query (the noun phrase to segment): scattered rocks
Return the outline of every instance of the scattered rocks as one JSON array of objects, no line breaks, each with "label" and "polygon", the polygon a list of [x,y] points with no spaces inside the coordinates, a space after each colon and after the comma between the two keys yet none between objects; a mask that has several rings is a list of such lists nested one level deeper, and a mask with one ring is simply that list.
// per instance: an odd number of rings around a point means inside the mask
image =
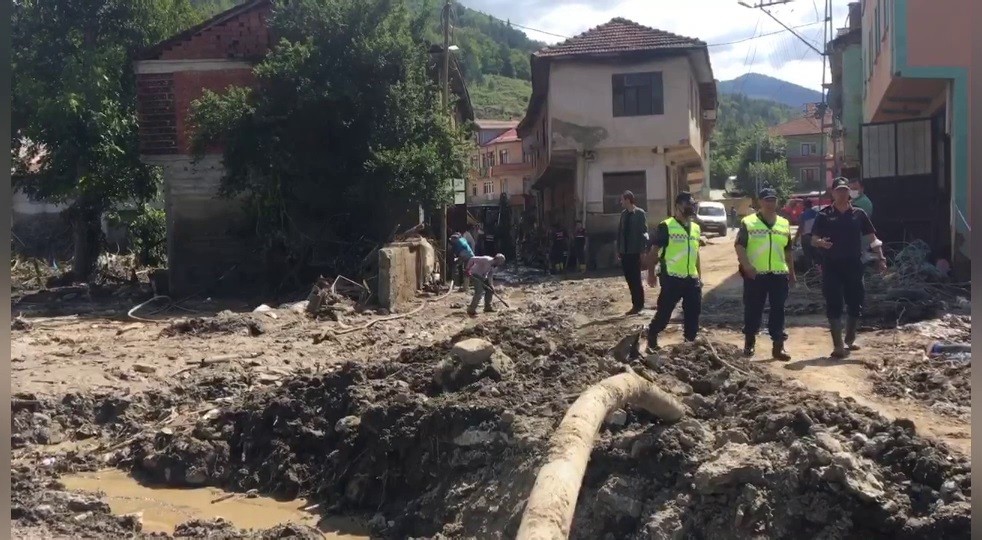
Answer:
[{"label": "scattered rocks", "polygon": [[457,343],[453,346],[451,352],[464,366],[471,367],[481,367],[490,361],[495,351],[494,345],[486,340],[474,338],[464,340]]},{"label": "scattered rocks", "polygon": [[773,465],[763,454],[761,447],[735,443],[728,443],[718,450],[695,471],[694,480],[696,491],[707,494],[722,490],[735,484],[762,484],[767,473],[772,469]]}]

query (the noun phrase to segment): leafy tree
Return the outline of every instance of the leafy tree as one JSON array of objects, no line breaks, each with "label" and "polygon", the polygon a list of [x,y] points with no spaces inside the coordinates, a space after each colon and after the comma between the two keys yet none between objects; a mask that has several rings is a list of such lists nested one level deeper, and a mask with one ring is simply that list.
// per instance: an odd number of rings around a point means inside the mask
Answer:
[{"label": "leafy tree", "polygon": [[[756,173],[761,172],[761,188],[771,181],[771,187],[775,188],[783,199],[791,190],[791,176],[787,166],[786,155],[786,144],[783,138],[770,136],[759,130],[754,136],[742,145],[740,159],[737,171],[737,188],[744,193],[756,197],[757,179]],[[757,162],[757,140],[760,140],[760,164],[768,167],[762,169],[760,165],[754,166]],[[787,177],[787,183],[781,178]],[[764,173],[771,175],[765,178]]]},{"label": "leafy tree", "polygon": [[723,94],[719,97],[718,121],[711,140],[711,163],[710,180],[712,188],[723,189],[728,176],[738,175],[742,154],[747,144],[755,145],[757,134],[768,127],[776,125],[788,120],[795,113],[791,108],[779,103],[768,100],[755,99],[740,95]]},{"label": "leafy tree", "polygon": [[302,260],[311,243],[308,223],[319,223],[341,238],[353,238],[375,229],[386,198],[415,201],[431,207],[450,199],[447,179],[464,177],[467,142],[465,132],[450,125],[447,112],[441,108],[439,90],[430,78],[429,56],[418,27],[400,0],[297,0],[276,5],[270,20],[271,32],[282,39],[256,68],[257,90],[231,87],[224,93],[207,93],[192,106],[193,148],[199,156],[213,143],[222,143],[226,168],[222,191],[228,195],[245,195],[250,202],[259,236],[266,242],[265,247],[283,246]]},{"label": "leafy tree", "polygon": [[135,89],[131,60],[135,52],[195,23],[200,17],[187,0],[15,0],[12,20],[13,68],[13,154],[21,164],[40,156],[38,174],[19,175],[15,186],[37,200],[71,203],[68,212],[73,224],[74,257],[71,276],[74,280],[87,280],[93,273],[102,241],[100,219],[103,213],[125,202],[149,200],[157,194],[158,174],[139,160]]}]

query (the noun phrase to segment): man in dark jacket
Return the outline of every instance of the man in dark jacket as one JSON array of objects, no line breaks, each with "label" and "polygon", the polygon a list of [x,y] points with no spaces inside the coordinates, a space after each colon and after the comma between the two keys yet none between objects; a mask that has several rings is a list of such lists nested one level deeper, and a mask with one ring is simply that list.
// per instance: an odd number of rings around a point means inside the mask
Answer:
[{"label": "man in dark jacket", "polygon": [[644,292],[641,275],[641,255],[646,250],[647,244],[646,238],[648,225],[645,211],[635,205],[636,201],[634,194],[630,191],[625,191],[622,196],[621,202],[624,209],[621,213],[617,237],[617,255],[631,294],[632,308],[626,315],[636,315],[644,309]]}]

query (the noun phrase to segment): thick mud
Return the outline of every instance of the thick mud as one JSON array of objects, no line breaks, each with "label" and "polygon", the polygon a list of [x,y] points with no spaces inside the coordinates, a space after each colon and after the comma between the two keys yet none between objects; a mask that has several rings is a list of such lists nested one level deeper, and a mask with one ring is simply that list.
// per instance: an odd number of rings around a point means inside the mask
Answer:
[{"label": "thick mud", "polygon": [[[631,368],[679,396],[688,411],[683,420],[670,426],[643,412],[628,410],[611,416],[599,435],[578,501],[571,537],[581,539],[616,538],[864,538],[970,538],[970,462],[942,445],[917,436],[909,421],[891,422],[851,401],[786,384],[740,358],[733,346],[703,340],[667,349],[660,359],[620,364],[601,347],[576,341],[567,322],[560,317],[534,315],[482,324],[436,346],[407,350],[391,361],[341,364],[324,372],[285,377],[273,384],[259,384],[243,373],[205,368],[196,381],[152,397],[82,396],[56,402],[20,397],[26,403],[15,412],[14,437],[24,447],[43,442],[54,425],[67,438],[89,435],[107,440],[99,454],[65,461],[73,469],[110,464],[156,483],[179,487],[212,486],[240,492],[251,490],[281,498],[304,497],[327,514],[361,515],[370,521],[374,538],[513,538],[551,434],[571,403],[591,384]],[[39,512],[60,490],[36,470],[16,470],[14,525],[45,526],[64,534],[122,534],[132,524],[97,507],[82,521],[69,512]],[[454,344],[469,338],[484,339],[495,347],[476,355],[453,354]],[[192,524],[182,531],[201,538],[216,524]],[[128,401],[122,411],[114,399]]]}]

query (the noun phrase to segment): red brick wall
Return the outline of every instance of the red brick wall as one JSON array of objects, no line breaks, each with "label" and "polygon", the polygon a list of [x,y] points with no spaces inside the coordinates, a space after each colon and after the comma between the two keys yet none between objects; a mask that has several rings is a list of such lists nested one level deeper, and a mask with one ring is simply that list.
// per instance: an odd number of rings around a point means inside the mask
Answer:
[{"label": "red brick wall", "polygon": [[187,118],[190,111],[192,102],[202,96],[207,89],[220,94],[231,85],[240,86],[252,86],[256,80],[250,68],[239,68],[235,69],[216,71],[194,71],[178,72],[173,74],[175,125],[176,125],[176,143],[177,153],[190,153],[190,135]]},{"label": "red brick wall", "polygon": [[170,154],[177,153],[177,126],[174,111],[174,83],[173,74],[138,74],[137,79],[137,108],[139,125],[141,154],[150,155]]},{"label": "red brick wall", "polygon": [[269,7],[261,7],[249,12],[244,13],[224,23],[210,27],[164,50],[158,57],[163,60],[228,59],[253,60],[263,57],[269,49],[270,43],[268,27],[266,21],[269,14]]}]

